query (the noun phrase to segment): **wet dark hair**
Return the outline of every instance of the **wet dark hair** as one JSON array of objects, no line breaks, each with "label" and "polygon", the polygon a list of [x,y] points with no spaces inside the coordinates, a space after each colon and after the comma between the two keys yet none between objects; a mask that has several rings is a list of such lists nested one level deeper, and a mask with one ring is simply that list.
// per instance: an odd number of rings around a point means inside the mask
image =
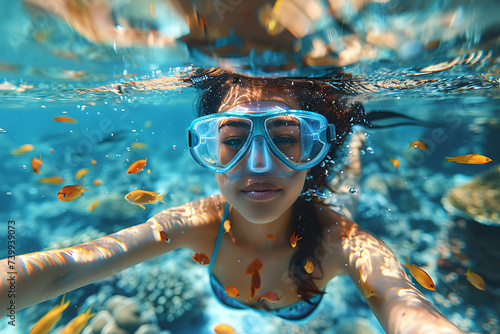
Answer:
[{"label": "wet dark hair", "polygon": [[[291,260],[289,274],[296,284],[298,293],[307,303],[311,294],[323,294],[313,280],[322,278],[323,272],[319,259],[324,253],[321,243],[323,236],[318,214],[318,204],[325,201],[314,195],[327,191],[336,192],[331,187],[328,181],[338,148],[343,144],[353,125],[358,124],[365,124],[366,116],[362,105],[352,100],[353,95],[348,92],[348,86],[351,81],[349,76],[337,70],[333,70],[321,77],[310,78],[304,77],[287,77],[265,78],[245,76],[217,68],[197,70],[185,79],[189,83],[203,92],[198,101],[198,116],[206,115],[228,110],[234,105],[261,100],[288,104],[298,105],[297,109],[320,113],[326,117],[329,123],[334,123],[336,131],[336,144],[332,145],[326,157],[307,174],[303,192],[293,205],[293,231],[297,231],[302,238],[297,244],[297,251]],[[315,276],[309,274],[305,271],[304,266],[307,260],[312,261],[319,274]]]}]

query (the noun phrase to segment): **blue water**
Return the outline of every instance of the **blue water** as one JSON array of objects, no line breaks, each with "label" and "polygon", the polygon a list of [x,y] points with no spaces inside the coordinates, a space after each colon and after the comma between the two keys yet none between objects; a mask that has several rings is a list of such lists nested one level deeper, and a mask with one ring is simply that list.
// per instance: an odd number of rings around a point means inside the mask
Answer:
[{"label": "blue water", "polygon": [[[436,292],[420,290],[447,317],[466,332],[499,333],[500,291],[499,281],[486,280],[486,292],[473,288],[460,273],[470,265],[479,273],[491,270],[477,265],[473,257],[463,263],[451,254],[451,246],[467,242],[459,227],[466,222],[444,209],[441,199],[449,189],[467,182],[500,162],[499,135],[499,53],[496,1],[449,1],[368,3],[363,10],[344,9],[336,20],[327,10],[314,21],[316,30],[292,48],[271,47],[276,40],[230,39],[230,43],[246,42],[255,46],[254,51],[228,54],[218,50],[210,39],[210,18],[204,44],[183,40],[182,17],[164,12],[157,29],[176,38],[173,44],[162,47],[120,47],[111,43],[101,44],[83,37],[65,21],[45,12],[26,9],[22,2],[0,2],[0,257],[7,257],[7,221],[16,220],[16,255],[74,245],[141,223],[163,209],[219,192],[212,174],[197,165],[188,154],[185,130],[195,115],[196,92],[177,80],[196,68],[218,65],[249,75],[321,75],[328,66],[313,66],[304,60],[319,39],[332,48],[323,59],[346,59],[342,49],[361,54],[339,65],[355,77],[351,90],[368,111],[387,110],[435,123],[435,127],[401,126],[382,129],[365,129],[368,149],[361,151],[363,174],[359,193],[358,223],[385,241],[402,262],[406,255],[425,268],[439,287]],[[73,302],[58,325],[66,323],[93,303],[97,312],[106,308],[112,295],[138,296],[143,316],[167,333],[211,333],[217,323],[229,323],[240,333],[343,333],[347,327],[368,326],[375,334],[384,332],[350,279],[341,276],[331,281],[317,318],[300,326],[254,312],[229,310],[220,306],[210,293],[204,269],[193,265],[188,251],[178,250],[65,295]],[[64,203],[55,198],[62,185],[39,184],[40,177],[62,176],[67,184],[77,183],[73,176],[80,168],[90,168],[84,178],[91,191],[77,201]],[[1,333],[27,333],[36,321],[61,299],[57,298],[18,312],[16,327],[0,322]],[[166,193],[165,203],[156,203],[143,210],[126,203],[122,196],[136,188]],[[444,164],[444,157],[471,153],[484,154],[494,161],[486,165]],[[160,291],[177,290],[185,310],[177,314],[161,309]],[[115,16],[133,16],[135,26],[147,31],[150,22],[124,4],[115,4]],[[151,173],[125,174],[130,162],[147,157]],[[217,24],[225,25],[243,4],[239,1],[227,2]],[[397,46],[386,46],[391,39],[367,43],[369,31],[394,32]],[[430,145],[426,151],[408,150],[409,141],[420,139]],[[38,176],[31,171],[31,158],[37,155],[45,162]],[[25,144],[34,144],[34,150],[20,156],[9,152]],[[77,124],[53,122],[53,117],[63,115],[79,120]],[[90,212],[86,209],[96,198],[108,206]],[[140,90],[129,81],[149,82],[148,90]],[[398,158],[402,165],[396,170],[387,158]],[[130,148],[135,141],[148,145],[143,149]],[[489,244],[467,252],[474,253],[495,245]],[[422,71],[439,63],[441,70]],[[286,69],[277,70],[277,65],[289,63]],[[101,186],[90,185],[96,179],[103,181]],[[156,304],[157,312],[145,312],[153,308],[148,303]],[[105,86],[101,92],[87,90]],[[178,285],[165,288],[169,281]],[[150,4],[144,4],[147,17]]]}]

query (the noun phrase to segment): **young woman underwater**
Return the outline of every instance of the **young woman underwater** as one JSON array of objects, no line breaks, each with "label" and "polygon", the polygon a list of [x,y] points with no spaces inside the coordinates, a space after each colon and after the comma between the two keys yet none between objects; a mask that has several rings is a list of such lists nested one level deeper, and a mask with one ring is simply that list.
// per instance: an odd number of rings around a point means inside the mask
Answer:
[{"label": "young woman underwater", "polygon": [[[211,285],[217,297],[229,307],[260,309],[289,320],[300,320],[312,315],[324,296],[323,290],[328,282],[337,275],[349,275],[364,297],[387,333],[464,333],[443,316],[411,283],[398,260],[384,243],[343,215],[336,212],[316,194],[330,190],[329,173],[337,150],[344,143],[354,124],[363,124],[365,114],[362,106],[346,98],[342,87],[332,86],[327,78],[251,78],[218,69],[198,71],[187,80],[203,92],[199,101],[199,117],[190,125],[189,142],[192,156],[202,166],[214,172],[221,193],[160,212],[144,223],[83,244],[58,250],[32,253],[16,257],[17,311],[104,278],[134,265],[178,248],[188,248],[194,253],[204,254],[210,259],[209,270]],[[6,316],[8,305],[8,261],[1,261],[0,306]],[[235,286],[239,292],[239,297],[231,297],[224,291],[226,286]],[[269,292],[273,301],[261,300],[261,296]],[[230,221],[230,233],[225,233],[224,223]],[[296,236],[296,248],[291,245],[291,236]]]}]

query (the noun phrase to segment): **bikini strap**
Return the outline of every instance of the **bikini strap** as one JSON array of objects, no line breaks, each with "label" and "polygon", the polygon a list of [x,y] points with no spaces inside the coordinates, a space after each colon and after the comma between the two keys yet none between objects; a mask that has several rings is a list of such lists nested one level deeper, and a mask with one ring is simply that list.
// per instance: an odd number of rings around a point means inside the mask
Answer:
[{"label": "bikini strap", "polygon": [[211,272],[218,254],[223,235],[225,230],[224,229],[224,223],[227,219],[228,214],[229,212],[230,206],[229,202],[226,202],[223,215],[221,220],[217,237],[213,252],[208,266],[209,272]]}]

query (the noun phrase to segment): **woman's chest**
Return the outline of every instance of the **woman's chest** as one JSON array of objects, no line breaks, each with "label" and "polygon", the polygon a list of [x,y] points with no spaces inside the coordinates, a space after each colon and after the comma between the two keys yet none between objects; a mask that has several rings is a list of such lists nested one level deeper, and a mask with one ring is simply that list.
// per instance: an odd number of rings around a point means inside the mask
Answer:
[{"label": "woman's chest", "polygon": [[[290,269],[290,262],[294,253],[292,250],[276,250],[258,253],[251,249],[247,249],[222,245],[212,271],[215,276],[225,289],[227,286],[233,286],[239,291],[239,301],[257,308],[272,309],[288,305],[301,300],[297,292],[297,286],[294,278],[289,275]],[[271,302],[264,297],[273,298],[274,295],[278,296],[280,300]]]}]

